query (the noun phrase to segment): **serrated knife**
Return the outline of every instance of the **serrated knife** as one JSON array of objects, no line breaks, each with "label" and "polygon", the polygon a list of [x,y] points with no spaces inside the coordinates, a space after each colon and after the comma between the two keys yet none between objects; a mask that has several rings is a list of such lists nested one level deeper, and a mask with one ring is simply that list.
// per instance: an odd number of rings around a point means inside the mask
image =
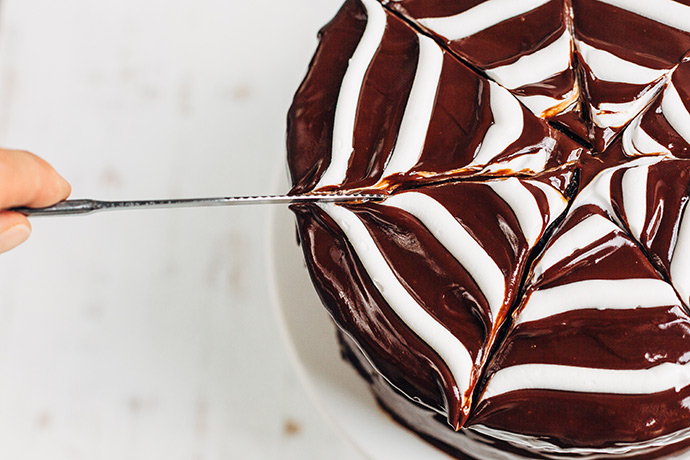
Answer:
[{"label": "serrated knife", "polygon": [[308,203],[321,203],[328,202],[333,203],[375,201],[383,201],[388,195],[373,193],[353,193],[349,194],[339,193],[313,193],[300,195],[274,195],[197,198],[146,200],[118,201],[105,201],[89,199],[76,199],[63,201],[48,207],[39,208],[17,207],[10,210],[30,216],[84,215],[101,211],[135,209],[154,209],[200,207],[225,206],[256,204],[285,204]]}]

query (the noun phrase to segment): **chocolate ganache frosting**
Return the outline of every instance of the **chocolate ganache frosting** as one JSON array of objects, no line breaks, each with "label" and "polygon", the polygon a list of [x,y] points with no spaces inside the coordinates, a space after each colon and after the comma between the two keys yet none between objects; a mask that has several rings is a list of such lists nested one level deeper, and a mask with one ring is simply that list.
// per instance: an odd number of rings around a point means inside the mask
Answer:
[{"label": "chocolate ganache frosting", "polygon": [[388,196],[382,202],[294,205],[300,241],[314,286],[337,326],[343,354],[368,381],[379,402],[395,419],[459,459],[523,459],[690,458],[690,217],[685,219],[690,187],[690,0],[347,0],[333,20],[321,30],[318,48],[288,115],[288,162],[294,193],[378,190]]}]

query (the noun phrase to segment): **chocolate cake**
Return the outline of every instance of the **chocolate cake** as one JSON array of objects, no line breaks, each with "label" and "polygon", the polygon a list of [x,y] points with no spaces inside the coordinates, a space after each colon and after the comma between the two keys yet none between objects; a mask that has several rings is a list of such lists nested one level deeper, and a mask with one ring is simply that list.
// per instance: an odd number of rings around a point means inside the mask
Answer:
[{"label": "chocolate cake", "polygon": [[690,0],[348,0],[320,34],[320,44],[288,115],[288,162],[294,193],[376,191],[388,197],[380,202],[354,202],[342,205],[293,205],[300,241],[314,286],[337,326],[343,354],[366,378],[382,407],[408,428],[460,459],[521,459],[690,458],[690,218],[685,219],[690,183]]}]

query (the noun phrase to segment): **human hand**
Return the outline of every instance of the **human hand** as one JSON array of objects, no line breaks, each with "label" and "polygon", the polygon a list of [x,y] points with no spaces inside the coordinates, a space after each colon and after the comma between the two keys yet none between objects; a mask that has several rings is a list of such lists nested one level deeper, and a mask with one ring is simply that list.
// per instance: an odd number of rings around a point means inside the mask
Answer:
[{"label": "human hand", "polygon": [[49,206],[67,198],[72,190],[70,184],[63,178],[45,161],[33,154],[23,151],[0,149],[0,253],[8,251],[25,241],[31,233],[31,225],[25,215],[7,209],[18,206],[37,207]]}]

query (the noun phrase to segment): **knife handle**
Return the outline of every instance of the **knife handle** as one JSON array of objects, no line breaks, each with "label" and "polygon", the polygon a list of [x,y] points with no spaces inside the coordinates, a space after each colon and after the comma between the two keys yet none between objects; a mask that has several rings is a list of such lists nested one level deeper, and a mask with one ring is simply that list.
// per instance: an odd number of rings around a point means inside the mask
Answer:
[{"label": "knife handle", "polygon": [[27,216],[48,216],[71,215],[83,215],[92,213],[103,208],[103,202],[87,199],[76,199],[63,201],[51,206],[40,208],[18,207],[10,209],[12,211],[18,212]]}]

